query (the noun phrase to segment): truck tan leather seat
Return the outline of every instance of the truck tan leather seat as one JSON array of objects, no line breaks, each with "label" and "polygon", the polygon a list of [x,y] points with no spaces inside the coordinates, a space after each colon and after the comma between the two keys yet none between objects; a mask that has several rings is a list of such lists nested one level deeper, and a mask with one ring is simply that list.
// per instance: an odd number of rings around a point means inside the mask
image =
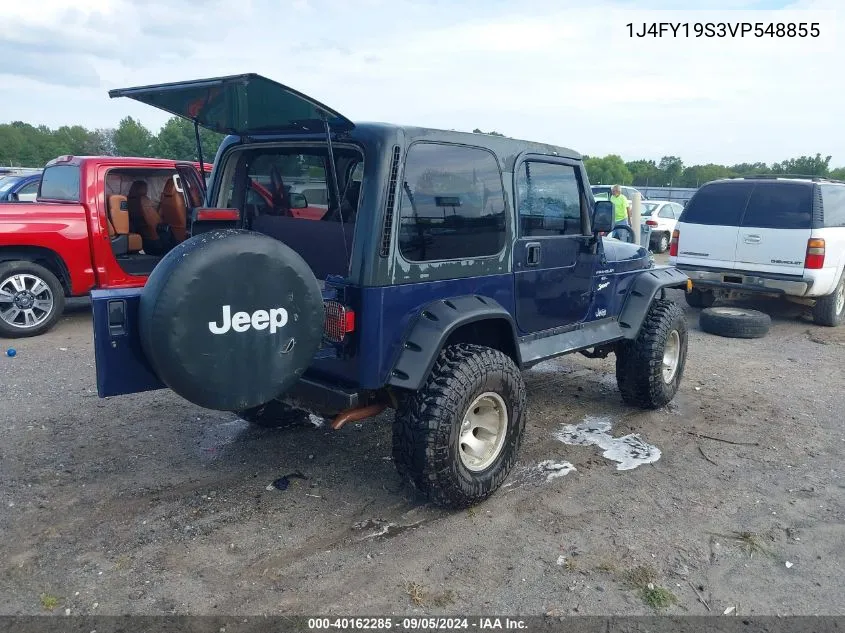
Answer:
[{"label": "truck tan leather seat", "polygon": [[143,239],[155,241],[159,239],[157,227],[162,221],[158,212],[147,194],[149,185],[144,181],[134,181],[131,186],[127,198],[130,225],[135,233],[139,233]]},{"label": "truck tan leather seat", "polygon": [[187,235],[187,208],[183,194],[176,189],[174,179],[172,176],[166,183],[162,191],[159,212],[163,222],[169,225],[174,236],[177,242],[181,242],[185,240]]},{"label": "truck tan leather seat", "polygon": [[127,197],[120,195],[110,195],[108,198],[108,224],[110,237],[114,237],[120,235],[127,235],[128,243],[128,253],[134,253],[139,252],[142,248],[142,239],[140,234],[130,232],[130,224]]}]

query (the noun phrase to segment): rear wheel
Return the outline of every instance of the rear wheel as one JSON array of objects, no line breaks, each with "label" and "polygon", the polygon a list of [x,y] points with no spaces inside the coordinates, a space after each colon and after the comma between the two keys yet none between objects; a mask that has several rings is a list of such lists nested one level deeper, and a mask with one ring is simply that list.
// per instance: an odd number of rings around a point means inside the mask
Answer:
[{"label": "rear wheel", "polygon": [[60,281],[50,270],[36,263],[27,261],[16,261],[0,264],[0,335],[10,338],[30,337],[42,334],[52,328],[63,313],[65,301],[64,290]]},{"label": "rear wheel", "polygon": [[525,424],[526,390],[521,374],[512,360],[500,351],[475,345],[461,344],[447,347],[440,354],[424,386],[405,400],[396,413],[393,436],[393,455],[398,472],[438,505],[454,508],[465,508],[484,500],[498,489],[515,463]]},{"label": "rear wheel", "polygon": [[662,253],[666,252],[669,248],[669,243],[670,241],[669,234],[664,232],[659,234],[657,241],[657,252]]},{"label": "rear wheel", "polygon": [[698,308],[710,308],[715,302],[715,295],[713,291],[700,289],[694,287],[691,291],[685,294],[686,301],[691,307]]},{"label": "rear wheel", "polygon": [[628,404],[648,409],[660,408],[671,401],[678,389],[684,370],[687,353],[688,333],[683,311],[676,303],[666,300],[654,300],[635,340],[623,340],[616,346],[616,378],[623,400]]},{"label": "rear wheel", "polygon": [[836,327],[842,324],[845,317],[845,274],[843,274],[835,291],[830,295],[818,299],[813,309],[813,317],[815,322],[821,325],[832,327]]}]

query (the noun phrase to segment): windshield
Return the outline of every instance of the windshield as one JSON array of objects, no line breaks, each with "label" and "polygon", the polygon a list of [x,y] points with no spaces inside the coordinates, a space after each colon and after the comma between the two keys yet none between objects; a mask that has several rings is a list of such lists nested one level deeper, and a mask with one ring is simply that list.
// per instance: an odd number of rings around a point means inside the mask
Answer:
[{"label": "windshield", "polygon": [[22,178],[19,176],[8,176],[0,178],[0,192],[5,192],[12,188],[16,182],[17,182]]}]

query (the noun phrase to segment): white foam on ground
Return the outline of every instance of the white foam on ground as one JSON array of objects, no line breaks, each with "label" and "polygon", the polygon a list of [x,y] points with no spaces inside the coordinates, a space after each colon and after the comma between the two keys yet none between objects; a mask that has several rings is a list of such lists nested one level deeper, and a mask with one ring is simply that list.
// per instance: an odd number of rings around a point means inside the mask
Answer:
[{"label": "white foam on ground", "polygon": [[562,429],[554,434],[555,439],[569,445],[579,445],[583,446],[594,445],[604,450],[603,457],[610,460],[618,462],[616,470],[629,470],[645,464],[653,463],[659,460],[662,454],[659,448],[647,443],[637,434],[630,434],[616,439],[610,435],[612,423],[609,417],[586,416],[583,422],[576,425],[563,425]]},{"label": "white foam on ground", "polygon": [[554,479],[562,477],[576,470],[572,464],[568,462],[558,462],[551,460],[545,460],[537,464],[537,469],[546,474],[546,481],[551,481]]}]

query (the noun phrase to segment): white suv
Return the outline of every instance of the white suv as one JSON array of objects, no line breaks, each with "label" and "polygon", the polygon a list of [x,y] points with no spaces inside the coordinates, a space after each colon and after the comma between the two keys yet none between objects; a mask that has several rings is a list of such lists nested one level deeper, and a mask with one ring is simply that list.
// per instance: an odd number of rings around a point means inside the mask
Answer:
[{"label": "white suv", "polygon": [[687,294],[687,302],[694,307],[709,307],[717,298],[756,294],[778,295],[812,307],[814,320],[822,325],[837,326],[842,323],[845,310],[845,183],[818,178],[780,177],[771,176],[713,181],[700,187],[685,207],[674,230],[670,246],[670,262],[689,276],[692,285]]}]

